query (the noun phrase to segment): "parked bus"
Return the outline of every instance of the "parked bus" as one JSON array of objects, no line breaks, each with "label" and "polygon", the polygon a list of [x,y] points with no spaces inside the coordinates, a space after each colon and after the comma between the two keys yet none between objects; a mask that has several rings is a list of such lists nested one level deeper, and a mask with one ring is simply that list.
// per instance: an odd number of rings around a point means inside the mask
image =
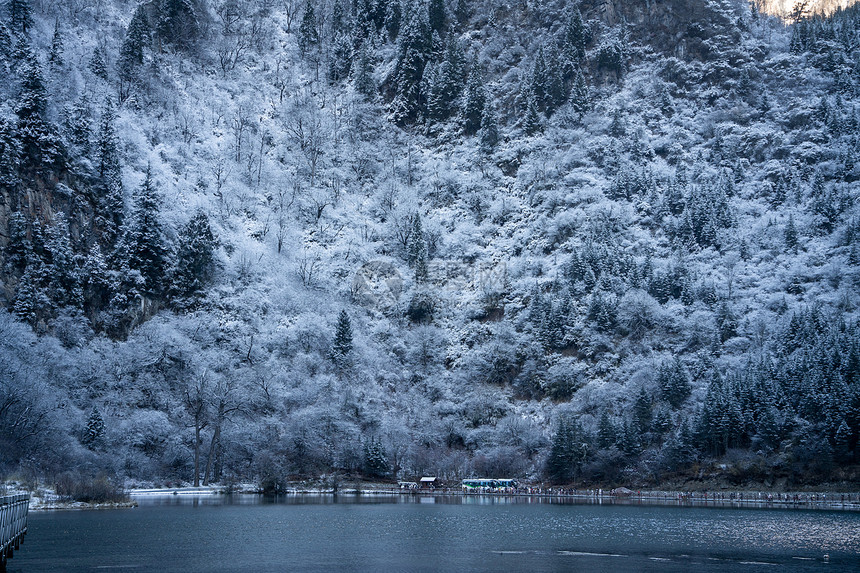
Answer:
[{"label": "parked bus", "polygon": [[464,493],[501,492],[512,492],[517,486],[516,480],[510,479],[485,479],[471,478],[462,481],[462,488]]}]

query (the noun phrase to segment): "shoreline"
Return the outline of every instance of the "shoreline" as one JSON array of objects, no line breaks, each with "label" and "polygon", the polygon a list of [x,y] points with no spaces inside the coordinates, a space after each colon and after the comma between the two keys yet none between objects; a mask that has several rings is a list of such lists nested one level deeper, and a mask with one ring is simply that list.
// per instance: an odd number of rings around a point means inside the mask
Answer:
[{"label": "shoreline", "polygon": [[205,497],[221,495],[267,495],[275,498],[296,496],[409,497],[444,497],[500,499],[517,502],[568,502],[577,504],[693,506],[700,507],[743,508],[818,509],[850,511],[860,511],[860,493],[836,492],[797,492],[785,493],[740,491],[724,492],[696,492],[649,490],[618,494],[605,490],[591,490],[547,489],[531,488],[532,491],[494,492],[465,492],[458,488],[445,488],[406,490],[384,486],[384,484],[367,484],[363,487],[350,485],[339,489],[312,487],[292,487],[276,494],[265,494],[254,488],[240,488],[232,490],[217,487],[203,488],[155,488],[128,490],[131,499],[153,497]]},{"label": "shoreline", "polygon": [[348,482],[336,487],[306,484],[293,484],[277,494],[264,494],[256,485],[158,488],[133,488],[126,491],[127,500],[95,503],[65,500],[50,491],[42,490],[31,494],[30,511],[126,509],[137,507],[147,499],[164,498],[213,498],[217,496],[248,495],[275,497],[320,496],[417,498],[456,498],[509,503],[561,503],[597,505],[648,505],[652,506],[781,509],[806,509],[848,511],[860,511],[860,492],[818,491],[777,492],[762,490],[684,491],[676,490],[626,490],[590,489],[523,487],[513,491],[464,491],[459,487],[442,487],[405,490],[385,483],[362,483]]}]

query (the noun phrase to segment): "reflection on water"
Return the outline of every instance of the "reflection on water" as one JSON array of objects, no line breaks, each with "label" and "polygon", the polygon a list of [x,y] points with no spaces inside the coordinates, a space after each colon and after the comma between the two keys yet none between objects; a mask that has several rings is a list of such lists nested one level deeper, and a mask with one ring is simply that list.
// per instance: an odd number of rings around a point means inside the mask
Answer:
[{"label": "reflection on water", "polygon": [[594,571],[691,570],[703,571],[754,570],[765,567],[795,570],[860,571],[860,513],[826,511],[637,506],[560,503],[558,499],[492,496],[350,495],[293,495],[271,498],[249,495],[186,497],[174,496],[139,498],[140,507],[130,511],[33,513],[27,543],[10,563],[10,570],[29,573],[47,571],[90,571],[96,568],[135,568],[156,571],[538,571],[581,570]]}]

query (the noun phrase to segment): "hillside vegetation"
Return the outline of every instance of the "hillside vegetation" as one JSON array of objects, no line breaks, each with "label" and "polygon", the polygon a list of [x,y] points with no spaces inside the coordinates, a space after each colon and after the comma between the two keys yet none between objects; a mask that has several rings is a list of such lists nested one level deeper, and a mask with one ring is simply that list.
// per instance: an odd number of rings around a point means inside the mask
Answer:
[{"label": "hillside vegetation", "polygon": [[857,479],[860,429],[860,139],[860,10],[852,8],[788,25],[736,0],[673,0],[661,3],[468,0],[106,0],[8,0],[0,30],[0,305],[0,472],[51,476],[66,469],[151,482],[256,480],[270,490],[292,478],[347,474],[379,479],[423,475],[517,477],[572,483],[647,485],[678,479],[794,484]]}]

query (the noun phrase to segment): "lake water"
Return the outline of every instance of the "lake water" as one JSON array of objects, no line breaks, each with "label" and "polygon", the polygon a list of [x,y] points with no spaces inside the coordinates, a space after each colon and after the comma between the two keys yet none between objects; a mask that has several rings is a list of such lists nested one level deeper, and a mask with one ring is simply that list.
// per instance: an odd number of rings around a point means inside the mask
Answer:
[{"label": "lake water", "polygon": [[817,510],[741,509],[561,503],[543,498],[368,496],[336,496],[291,496],[272,501],[256,496],[211,497],[194,499],[177,497],[141,499],[139,508],[123,510],[32,512],[26,542],[9,563],[10,573],[106,571],[212,572],[353,571],[383,572],[610,571],[799,571],[860,572],[860,513]]}]

